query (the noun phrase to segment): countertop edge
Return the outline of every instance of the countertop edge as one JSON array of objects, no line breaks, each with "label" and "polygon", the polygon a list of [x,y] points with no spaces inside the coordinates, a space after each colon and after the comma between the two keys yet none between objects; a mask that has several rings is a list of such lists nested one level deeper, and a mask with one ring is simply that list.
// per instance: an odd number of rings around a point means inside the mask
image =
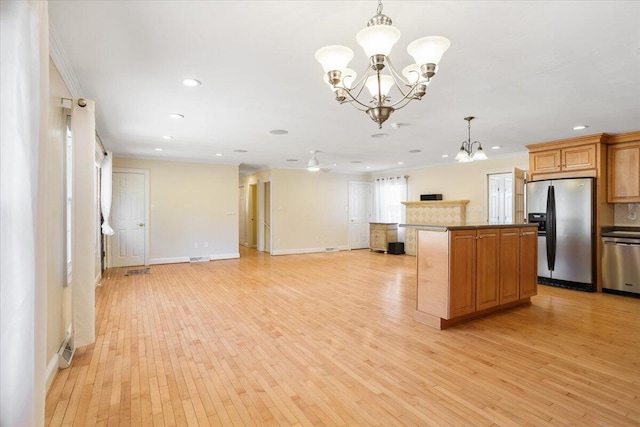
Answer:
[{"label": "countertop edge", "polygon": [[411,228],[420,230],[435,231],[445,232],[451,230],[485,229],[498,228],[522,228],[533,227],[537,228],[537,224],[531,224],[463,224],[439,225],[417,224],[399,224],[399,227],[406,228]]}]

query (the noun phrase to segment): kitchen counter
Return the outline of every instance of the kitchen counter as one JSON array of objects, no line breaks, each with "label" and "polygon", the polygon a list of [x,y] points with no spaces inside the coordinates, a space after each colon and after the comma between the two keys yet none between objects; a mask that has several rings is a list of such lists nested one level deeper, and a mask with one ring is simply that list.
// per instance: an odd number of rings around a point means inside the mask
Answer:
[{"label": "kitchen counter", "polygon": [[537,294],[537,251],[538,233],[536,224],[465,224],[452,225],[416,225],[402,224],[405,228],[412,227],[417,235],[417,291],[415,320],[438,329],[442,329],[498,311],[530,302],[530,297]]},{"label": "kitchen counter", "polygon": [[399,224],[399,227],[407,228],[411,228],[419,230],[424,230],[444,232],[448,231],[459,230],[493,229],[512,228],[537,227],[537,224],[503,224],[505,223],[498,224],[476,223],[466,223],[462,224],[442,225],[407,224]]},{"label": "kitchen counter", "polygon": [[640,238],[640,227],[632,227],[614,226],[612,227],[602,227],[601,232],[601,237],[610,237],[633,238]]}]

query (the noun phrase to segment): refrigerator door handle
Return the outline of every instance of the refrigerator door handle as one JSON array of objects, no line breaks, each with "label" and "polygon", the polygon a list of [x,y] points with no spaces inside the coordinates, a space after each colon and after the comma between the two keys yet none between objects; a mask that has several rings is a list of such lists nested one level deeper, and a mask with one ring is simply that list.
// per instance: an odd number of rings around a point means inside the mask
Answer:
[{"label": "refrigerator door handle", "polygon": [[548,267],[550,271],[553,271],[555,266],[556,244],[556,215],[555,196],[554,185],[549,185],[547,192],[546,221],[547,234],[546,238],[547,260]]}]

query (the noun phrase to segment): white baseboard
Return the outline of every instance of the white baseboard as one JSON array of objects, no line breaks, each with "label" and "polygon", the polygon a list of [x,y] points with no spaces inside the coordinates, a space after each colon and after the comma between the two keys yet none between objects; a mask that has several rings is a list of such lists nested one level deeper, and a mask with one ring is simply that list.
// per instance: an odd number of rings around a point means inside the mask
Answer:
[{"label": "white baseboard", "polygon": [[59,357],[57,351],[52,357],[52,358],[47,365],[46,370],[46,385],[45,394],[49,391],[54,378],[58,371],[59,364],[58,359]]},{"label": "white baseboard", "polygon": [[97,287],[99,286],[101,281],[102,275],[103,274],[99,273],[98,274],[95,278],[95,287]]},{"label": "white baseboard", "polygon": [[[186,263],[190,262],[190,257],[185,257],[163,258],[150,259],[149,262],[150,265],[166,264],[177,263]],[[213,260],[219,260],[240,258],[239,252],[234,253],[224,254],[220,254],[204,255],[209,257]]]},{"label": "white baseboard", "polygon": [[[286,255],[297,254],[318,253],[322,253],[327,252],[327,247],[318,247],[316,248],[306,248],[294,249],[276,250],[272,250],[271,255]],[[335,246],[332,248],[336,248],[341,251],[349,250],[348,246]]]}]

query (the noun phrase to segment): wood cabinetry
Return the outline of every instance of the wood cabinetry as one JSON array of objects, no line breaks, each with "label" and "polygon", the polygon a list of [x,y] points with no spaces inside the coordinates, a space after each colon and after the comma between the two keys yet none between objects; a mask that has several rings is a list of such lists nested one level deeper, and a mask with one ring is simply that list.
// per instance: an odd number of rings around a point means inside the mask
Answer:
[{"label": "wood cabinetry", "polygon": [[449,265],[456,267],[450,269],[450,305],[448,318],[455,317],[474,312],[476,309],[475,287],[476,267],[475,259],[476,255],[476,234],[475,230],[466,230],[462,231],[454,231],[450,233],[450,256]]},{"label": "wood cabinetry", "polygon": [[370,223],[370,250],[384,251],[387,254],[389,242],[397,242],[398,239],[397,234],[397,229],[398,227],[397,223]]},{"label": "wood cabinetry", "polygon": [[573,146],[569,146],[565,148],[545,149],[530,154],[530,170],[532,175],[554,173],[591,170],[595,171],[597,167],[597,161],[596,157],[597,147],[595,143]]},{"label": "wood cabinetry", "polygon": [[418,230],[418,248],[417,309],[415,319],[440,329],[473,318],[501,309],[528,302],[537,291],[537,227],[524,225],[519,227],[514,226],[494,228],[463,229],[444,231]]},{"label": "wood cabinetry", "polygon": [[607,200],[611,203],[640,203],[640,132],[633,132],[625,134],[611,135],[609,139],[608,154],[608,179]]},{"label": "wood cabinetry", "polygon": [[[610,153],[606,145],[618,136],[601,133],[573,138],[528,145],[530,166],[529,175],[529,181],[536,181],[550,179],[575,178],[593,177],[596,181],[594,231],[596,236],[600,235],[603,226],[612,226],[614,222],[613,205],[609,203],[611,199],[612,190],[607,191],[611,184],[608,180],[607,161],[611,162]],[[597,290],[601,291],[602,277],[601,257],[602,253],[602,244],[598,238],[595,249],[596,281]]]}]

